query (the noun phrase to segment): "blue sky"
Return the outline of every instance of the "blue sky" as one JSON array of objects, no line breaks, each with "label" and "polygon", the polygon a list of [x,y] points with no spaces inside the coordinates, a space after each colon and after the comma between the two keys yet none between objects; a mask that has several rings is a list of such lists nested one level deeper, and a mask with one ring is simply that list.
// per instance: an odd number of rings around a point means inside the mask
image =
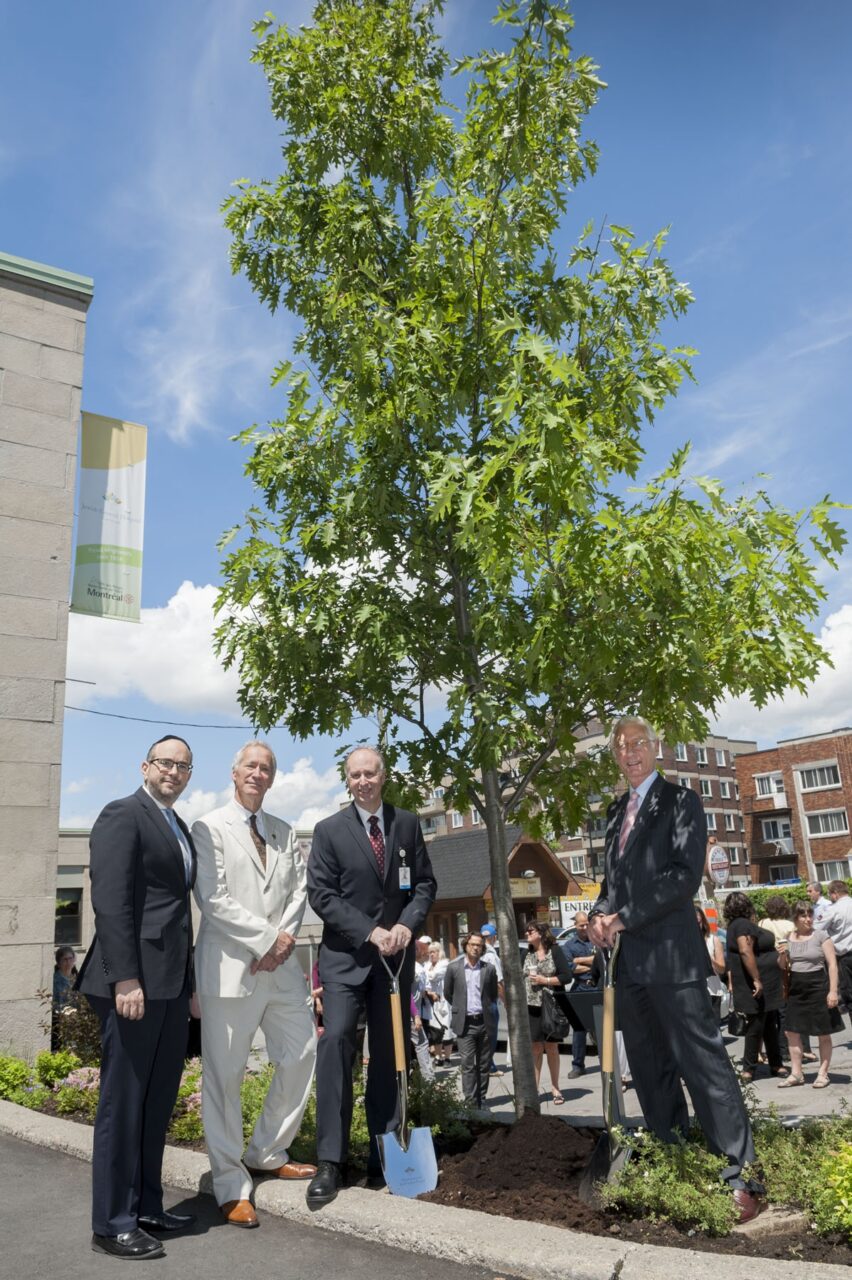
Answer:
[{"label": "blue sky", "polygon": [[[231,277],[219,207],[234,180],[278,173],[277,135],[260,70],[250,63],[251,24],[264,7],[244,0],[182,0],[178,3],[0,3],[0,250],[94,277],[96,294],[89,312],[83,407],[148,425],[149,447],[142,627],[71,617],[68,677],[67,704],[109,715],[66,712],[61,819],[68,825],[87,825],[107,799],[135,787],[144,750],[165,724],[239,725],[234,679],[221,673],[210,649],[211,609],[218,579],[216,540],[251,501],[234,433],[277,412],[268,372],[289,350],[297,328],[291,317],[264,312],[243,280]],[[574,48],[595,58],[608,85],[586,128],[602,148],[599,173],[575,193],[565,222],[564,249],[588,217],[630,225],[642,239],[670,224],[668,257],[697,300],[671,338],[698,347],[697,378],[646,434],[650,470],[687,438],[693,442],[695,471],[715,473],[733,490],[766,471],[774,498],[797,508],[826,494],[852,501],[848,390],[852,365],[852,92],[848,70],[852,39],[852,6],[841,0],[806,6],[787,0],[685,4],[664,0],[576,0]],[[837,666],[819,679],[807,701],[795,696],[760,713],[740,702],[724,708],[720,730],[760,741],[852,724],[852,555],[832,578],[820,628]],[[340,791],[331,741],[294,742],[280,731],[271,735],[281,769],[271,808],[305,823],[334,808]],[[186,728],[197,766],[184,811],[196,817],[228,787],[230,757],[244,736],[237,728]],[[496,41],[489,2],[448,0],[443,28],[454,56]],[[276,15],[292,25],[309,19],[310,5],[290,1]]]}]

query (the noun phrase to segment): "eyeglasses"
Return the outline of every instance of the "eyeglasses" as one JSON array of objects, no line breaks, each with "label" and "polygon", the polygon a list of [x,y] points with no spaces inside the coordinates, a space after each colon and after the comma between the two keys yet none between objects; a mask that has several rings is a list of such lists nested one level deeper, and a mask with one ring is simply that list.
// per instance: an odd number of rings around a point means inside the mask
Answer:
[{"label": "eyeglasses", "polygon": [[170,772],[176,769],[180,775],[188,775],[192,772],[193,766],[189,764],[172,760],[167,758],[154,758],[148,762],[154,764],[163,772]]},{"label": "eyeglasses", "polygon": [[537,933],[540,932],[539,928],[536,926],[530,926],[525,929],[525,934],[529,934],[535,932]]},{"label": "eyeglasses", "polygon": [[653,740],[645,737],[626,742],[621,739],[614,744],[614,750],[619,754],[624,754],[632,750],[642,750],[649,746],[653,745]]}]

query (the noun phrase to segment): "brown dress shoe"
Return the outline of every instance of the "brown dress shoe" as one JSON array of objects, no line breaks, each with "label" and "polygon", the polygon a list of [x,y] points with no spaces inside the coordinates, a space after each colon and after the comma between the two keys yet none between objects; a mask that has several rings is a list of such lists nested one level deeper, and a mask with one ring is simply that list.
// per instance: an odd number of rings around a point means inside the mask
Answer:
[{"label": "brown dress shoe", "polygon": [[305,1180],[313,1178],[317,1171],[316,1166],[311,1164],[290,1161],[276,1168],[264,1169],[249,1169],[249,1172],[257,1176],[269,1176],[289,1180]]},{"label": "brown dress shoe", "polygon": [[235,1226],[245,1228],[255,1228],[259,1226],[259,1220],[249,1200],[248,1199],[232,1200],[224,1203],[219,1207],[227,1223]]},{"label": "brown dress shoe", "polygon": [[736,1189],[733,1193],[734,1203],[738,1210],[738,1224],[742,1225],[751,1221],[761,1213],[767,1206],[766,1200],[744,1189]]}]

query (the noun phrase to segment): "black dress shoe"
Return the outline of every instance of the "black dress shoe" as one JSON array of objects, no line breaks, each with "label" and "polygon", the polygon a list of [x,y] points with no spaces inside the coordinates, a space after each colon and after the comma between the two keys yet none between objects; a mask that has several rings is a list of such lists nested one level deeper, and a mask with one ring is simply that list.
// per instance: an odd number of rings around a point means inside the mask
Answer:
[{"label": "black dress shoe", "polygon": [[195,1215],[189,1214],[177,1214],[164,1210],[157,1214],[138,1216],[138,1225],[147,1231],[157,1231],[172,1232],[186,1229],[196,1221]]},{"label": "black dress shoe", "polygon": [[92,1249],[120,1258],[144,1260],[166,1256],[161,1242],[149,1235],[143,1230],[138,1228],[133,1231],[112,1236],[92,1234]]},{"label": "black dress shoe", "polygon": [[320,1208],[334,1200],[343,1184],[343,1171],[339,1163],[320,1159],[316,1175],[309,1183],[306,1194],[306,1201],[309,1208],[314,1209]]}]

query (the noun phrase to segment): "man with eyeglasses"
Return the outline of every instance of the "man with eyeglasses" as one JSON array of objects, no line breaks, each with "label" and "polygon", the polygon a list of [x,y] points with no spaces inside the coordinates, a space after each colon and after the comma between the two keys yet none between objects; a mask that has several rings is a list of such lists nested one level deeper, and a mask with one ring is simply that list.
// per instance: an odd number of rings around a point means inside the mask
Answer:
[{"label": "man with eyeglasses", "polygon": [[644,718],[626,715],[614,722],[609,745],[629,789],[608,808],[605,850],[605,874],[599,897],[589,916],[589,936],[593,945],[611,947],[619,934],[622,938],[616,978],[617,1012],[637,1094],[648,1127],[662,1142],[681,1142],[689,1131],[689,1111],[680,1080],[685,1082],[710,1149],[728,1160],[721,1176],[733,1195],[743,1223],[760,1212],[762,1187],[745,1179],[742,1169],[754,1159],[754,1146],[742,1095],[715,1019],[706,985],[708,958],[692,904],[703,874],[707,834],[705,814],[696,791],[669,783],[656,772],[658,738]]},{"label": "man with eyeglasses", "polygon": [[90,837],[90,878],[96,931],[76,983],[101,1021],[102,1038],[100,1096],[93,1141],[93,1249],[120,1258],[147,1260],[165,1255],[162,1243],[150,1232],[172,1232],[189,1226],[195,1218],[164,1211],[161,1172],[166,1133],[179,1087],[187,1044],[191,986],[192,930],[189,893],[195,877],[196,855],[189,829],[172,809],[192,775],[192,752],[184,740],[171,734],[152,744],[142,765],[143,785],[134,794],[107,804],[95,822]]}]

